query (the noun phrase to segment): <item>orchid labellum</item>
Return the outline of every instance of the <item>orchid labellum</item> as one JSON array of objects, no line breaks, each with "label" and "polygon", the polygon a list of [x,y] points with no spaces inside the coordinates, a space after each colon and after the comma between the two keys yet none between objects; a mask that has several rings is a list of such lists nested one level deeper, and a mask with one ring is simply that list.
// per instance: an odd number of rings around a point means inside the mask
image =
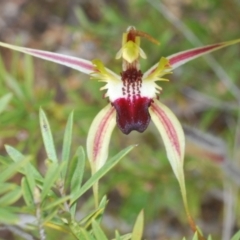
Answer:
[{"label": "orchid labellum", "polygon": [[[101,168],[107,159],[110,139],[113,130],[116,125],[124,134],[128,134],[134,130],[140,132],[146,131],[151,119],[161,134],[167,153],[168,158],[175,174],[180,183],[184,180],[183,169],[184,147],[185,142],[183,131],[181,125],[173,113],[157,99],[162,90],[157,81],[167,81],[163,77],[171,72],[176,68],[191,60],[203,55],[227,46],[240,42],[240,39],[192,49],[174,54],[168,57],[163,57],[153,66],[147,71],[143,73],[140,66],[140,58],[146,59],[146,55],[140,46],[140,38],[144,37],[153,42],[157,42],[152,37],[130,26],[123,35],[122,40],[122,46],[115,57],[122,60],[122,70],[119,76],[104,66],[100,60],[87,61],[83,59],[50,52],[27,48],[20,47],[0,42],[0,46],[19,51],[37,57],[67,66],[90,75],[92,79],[98,80],[106,84],[100,89],[106,91],[105,95],[109,100],[110,103],[103,109],[98,114],[91,125],[87,140],[87,153],[94,173]],[[183,195],[186,188],[181,188]]]}]

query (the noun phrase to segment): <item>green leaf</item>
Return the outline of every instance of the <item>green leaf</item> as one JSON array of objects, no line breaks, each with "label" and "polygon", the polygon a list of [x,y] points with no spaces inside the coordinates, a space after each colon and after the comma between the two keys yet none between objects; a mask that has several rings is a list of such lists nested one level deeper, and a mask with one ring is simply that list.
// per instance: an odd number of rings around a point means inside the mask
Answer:
[{"label": "green leaf", "polygon": [[[80,189],[83,177],[84,170],[85,164],[85,156],[84,149],[81,147],[80,146],[77,150],[76,154],[72,160],[69,163],[68,169],[65,181],[65,189],[71,188],[70,189],[70,194],[72,195],[76,194],[79,190]],[[76,209],[76,203],[71,206],[71,212],[72,216],[74,216]]]},{"label": "green leaf", "polygon": [[16,184],[4,182],[5,183],[0,183],[0,194],[2,194],[6,192],[11,191],[17,188],[18,186]]},{"label": "green leaf", "polygon": [[73,173],[71,180],[71,192],[75,192],[78,191],[82,183],[84,171],[85,163],[85,153],[83,147],[79,147],[77,150],[76,154],[77,156],[77,162],[75,171]]},{"label": "green leaf", "polygon": [[199,240],[198,237],[198,233],[196,231],[193,237],[193,240]]},{"label": "green leaf", "polygon": [[10,165],[5,169],[1,172],[0,177],[0,182],[4,182],[8,179],[12,177],[17,172],[20,167],[21,167],[29,161],[29,157],[26,157],[26,158],[18,162],[14,163],[13,163]]},{"label": "green leaf", "polygon": [[[5,148],[8,154],[14,162],[18,162],[23,160],[27,157],[25,156],[20,152],[14,148],[8,145],[5,145]],[[30,167],[29,171],[31,171],[34,176],[35,179],[42,182],[43,181],[43,177],[42,176],[30,162],[26,163],[31,166]],[[26,169],[19,169],[18,172],[20,172],[24,174],[25,176],[26,172]]]},{"label": "green leaf", "polygon": [[6,76],[6,71],[3,61],[2,57],[0,55],[0,75],[1,79],[4,78],[5,74]]},{"label": "green leaf", "polygon": [[126,234],[122,236],[121,235],[121,240],[127,240],[131,239],[131,234]]},{"label": "green leaf", "polygon": [[[73,118],[73,112],[70,113],[66,126],[64,134],[63,146],[62,151],[62,161],[66,161],[67,163],[63,169],[62,170],[62,174],[61,172],[62,179],[66,179],[66,176],[68,168],[70,163],[70,158],[69,160],[70,154],[70,152],[72,140],[72,136]],[[66,186],[65,182],[64,185]],[[67,189],[66,187],[65,189]]]},{"label": "green leaf", "polygon": [[115,233],[115,238],[112,240],[130,240],[132,235],[133,234],[128,233],[130,234],[127,234],[120,236],[117,230]]},{"label": "green leaf", "polygon": [[71,144],[72,140],[72,136],[73,120],[73,112],[70,113],[72,114],[70,114],[67,122],[65,131],[64,135],[62,155],[62,161],[69,161],[70,151]]},{"label": "green leaf", "polygon": [[[74,176],[75,172],[79,173],[78,172],[79,167],[80,168],[82,164],[85,165],[84,163],[85,161],[84,157],[83,159],[79,158],[79,157],[78,153],[81,151],[78,151],[82,149],[81,148],[80,146],[77,150],[75,155],[74,156],[68,163],[67,173],[65,179],[65,188],[66,190],[70,189],[75,189],[76,187],[74,183],[75,183],[76,179],[77,176]],[[82,163],[81,164],[81,159],[84,162]],[[81,179],[81,176],[80,177]]]},{"label": "green leaf", "polygon": [[59,213],[59,209],[54,209],[56,210],[53,210],[46,215],[42,221],[43,226],[44,225],[48,225],[46,224],[49,223],[56,215],[57,217]]},{"label": "green leaf", "polygon": [[16,162],[23,160],[25,157],[24,155],[14,148],[8,145],[5,145],[5,148],[8,154],[12,159],[15,163]]},{"label": "green leaf", "polygon": [[4,166],[8,166],[12,164],[13,163],[9,161],[9,158],[1,156],[0,157],[0,163]]},{"label": "green leaf", "polygon": [[44,144],[48,159],[52,160],[54,162],[58,162],[55,148],[51,131],[49,123],[47,119],[46,115],[42,109],[41,108],[39,112],[40,122],[40,126],[43,139]]},{"label": "green leaf", "polygon": [[115,239],[113,240],[121,240],[121,239],[120,235],[118,231],[115,231]]},{"label": "green leaf", "polygon": [[31,100],[35,99],[33,97],[33,92],[34,68],[33,64],[32,57],[28,55],[25,55],[24,58],[24,66],[26,70],[24,72],[24,78],[26,83],[25,86],[26,93],[29,99]]},{"label": "green leaf", "polygon": [[63,197],[54,201],[49,204],[49,203],[45,206],[41,208],[43,211],[53,208],[64,203],[65,202],[67,202],[70,198],[70,196],[67,196]]},{"label": "green leaf", "polygon": [[64,233],[71,234],[71,232],[68,226],[64,224],[60,223],[58,222],[60,221],[56,221],[52,220],[50,221],[43,221],[42,224],[43,225],[49,228],[56,230],[60,233],[62,232]]},{"label": "green leaf", "polygon": [[50,163],[50,165],[46,174],[41,194],[41,201],[43,201],[49,192],[50,190],[54,185],[54,184],[59,177],[60,179],[60,174],[62,169],[66,163],[64,162],[62,162],[59,166],[58,163]]},{"label": "green leaf", "polygon": [[29,188],[31,192],[32,196],[34,196],[34,192],[36,184],[35,181],[32,170],[32,166],[30,164],[26,164],[25,167],[25,174],[29,187]]},{"label": "green leaf", "polygon": [[10,224],[16,224],[19,220],[17,215],[8,208],[4,208],[0,207],[0,221],[1,223]]},{"label": "green leaf", "polygon": [[[22,100],[24,99],[24,95],[19,83],[18,82],[14,77],[13,79],[13,71],[9,71],[11,72],[11,75],[7,72],[3,62],[2,58],[0,58],[0,75],[2,80],[3,78],[7,86],[13,91],[16,96]],[[14,59],[16,59],[16,54],[13,55]],[[19,60],[20,59],[16,60],[19,61]],[[18,65],[18,62],[17,63]]]},{"label": "green leaf", "polygon": [[33,197],[33,193],[31,191],[27,180],[26,177],[23,177],[21,181],[21,185],[23,197],[25,202],[27,206],[29,206],[33,205],[34,201]]},{"label": "green leaf", "polygon": [[12,61],[10,71],[13,76],[17,76],[19,67],[19,61],[23,59],[22,58],[19,53],[20,52],[13,52],[12,57]]},{"label": "green leaf", "polygon": [[84,228],[87,229],[88,229],[92,222],[92,220],[95,220],[99,218],[99,215],[100,217],[103,213],[103,208],[99,208],[97,209],[93,212],[84,217],[79,223],[82,227],[84,224]]},{"label": "green leaf", "polygon": [[239,240],[240,238],[240,231],[239,231],[230,239],[233,240]]},{"label": "green leaf", "polygon": [[73,195],[72,196],[71,204],[72,204],[82,195],[90,188],[92,187],[95,182],[96,182],[102,177],[112,168],[127,154],[137,145],[133,145],[126,148],[120,152],[115,156],[105,163],[103,167],[96,172],[81,188],[80,190]]},{"label": "green leaf", "polygon": [[24,95],[19,83],[18,82],[15,78],[10,75],[11,74],[6,73],[4,79],[6,84],[15,94],[20,100],[24,100]]},{"label": "green leaf", "polygon": [[94,220],[93,219],[92,224],[93,232],[96,238],[96,240],[108,240],[106,236],[100,227],[98,223]]},{"label": "green leaf", "polygon": [[144,220],[144,216],[143,209],[139,214],[135,223],[133,230],[132,237],[131,239],[134,240],[141,240],[143,234]]},{"label": "green leaf", "polygon": [[92,29],[88,19],[86,16],[86,15],[83,10],[79,7],[74,9],[74,14],[77,18],[79,22],[81,22],[82,25],[84,29]]},{"label": "green leaf", "polygon": [[83,239],[84,240],[95,240],[91,235],[89,232],[86,232],[88,231],[82,228],[80,229],[81,237],[77,239],[81,240]]},{"label": "green leaf", "polygon": [[10,101],[12,97],[12,95],[13,94],[9,93],[5,95],[0,98],[0,114],[4,111]]},{"label": "green leaf", "polygon": [[[108,201],[106,196],[104,196],[100,202],[98,208],[99,209],[100,209],[102,213],[103,213],[104,212],[107,205]],[[97,222],[100,223],[102,219],[103,215],[104,214],[101,214],[97,219]]]},{"label": "green leaf", "polygon": [[[212,240],[212,236],[210,234],[207,239],[208,240]],[[239,238],[237,239],[240,239],[240,235]]]},{"label": "green leaf", "polygon": [[72,221],[70,224],[70,228],[74,236],[79,240],[92,240],[92,238],[90,234],[84,229],[81,227],[80,226],[76,221]]},{"label": "green leaf", "polygon": [[3,206],[8,206],[16,202],[22,195],[22,191],[20,187],[15,188],[17,189],[12,190],[12,191],[5,194],[0,198],[0,205]]}]

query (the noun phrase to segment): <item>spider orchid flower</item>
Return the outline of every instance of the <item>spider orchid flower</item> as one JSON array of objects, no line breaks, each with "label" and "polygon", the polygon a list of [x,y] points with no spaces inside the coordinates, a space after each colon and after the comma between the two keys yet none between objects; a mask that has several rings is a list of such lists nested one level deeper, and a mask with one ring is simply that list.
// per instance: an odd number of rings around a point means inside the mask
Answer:
[{"label": "spider orchid flower", "polygon": [[[169,74],[176,68],[191,60],[203,55],[227,46],[240,42],[240,39],[196,48],[174,54],[167,57],[162,57],[159,62],[154,65],[147,71],[143,73],[140,67],[140,58],[146,59],[146,55],[140,46],[140,38],[144,37],[153,42],[157,41],[145,33],[138,31],[133,27],[128,27],[122,38],[122,46],[115,57],[122,60],[122,70],[119,76],[104,66],[100,60],[96,60],[90,61],[70,56],[44,51],[16,46],[5,43],[0,43],[0,46],[8,48],[28,54],[40,58],[64,65],[90,75],[92,79],[96,79],[106,84],[100,90],[106,90],[105,96],[109,99],[110,103],[97,114],[90,128],[87,140],[87,152],[93,173],[102,167],[107,160],[108,152],[108,148],[112,132],[116,125],[124,134],[128,134],[133,130],[141,132],[146,130],[151,120],[156,126],[162,137],[171,166],[180,184],[184,185],[183,164],[185,143],[184,134],[180,123],[170,109],[158,100],[162,89],[156,82],[167,80],[163,76]],[[185,187],[181,187],[182,193],[184,195]]]}]

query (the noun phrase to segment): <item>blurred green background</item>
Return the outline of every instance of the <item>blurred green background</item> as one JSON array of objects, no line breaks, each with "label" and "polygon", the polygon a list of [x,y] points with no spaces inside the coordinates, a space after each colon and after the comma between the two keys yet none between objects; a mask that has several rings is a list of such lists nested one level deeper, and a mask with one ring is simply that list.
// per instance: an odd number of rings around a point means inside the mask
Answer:
[{"label": "blurred green background", "polygon": [[[115,59],[116,52],[120,49],[122,33],[128,26],[132,25],[159,40],[161,45],[155,45],[146,40],[142,40],[142,47],[149,58],[142,61],[142,71],[146,70],[159,60],[161,56],[166,56],[190,48],[239,38],[240,2],[236,0],[223,1],[215,0],[210,1],[204,0],[170,0],[166,1],[152,0],[113,1],[107,0],[74,1],[42,0],[1,0],[0,5],[0,41],[28,47],[68,54],[91,60],[97,58],[102,60],[106,66],[117,73],[121,72],[121,62]],[[73,109],[75,113],[74,122],[73,149],[85,144],[87,133],[93,118],[108,101],[99,90],[102,84],[88,78],[88,76],[62,66],[29,57],[1,48],[0,81],[0,97],[7,93],[14,94],[8,107],[0,116],[0,155],[6,155],[3,144],[9,144],[27,154],[36,155],[38,160],[36,163],[43,173],[45,156],[39,127],[38,112],[40,106],[46,111],[56,140],[56,145],[60,150],[66,118]],[[109,232],[116,228],[127,231],[141,209],[146,210],[145,234],[148,239],[178,239],[189,232],[178,185],[167,159],[161,140],[154,126],[150,126],[144,134],[133,132],[126,137],[117,128],[114,132],[110,147],[110,156],[132,143],[140,145],[119,163],[100,183],[100,192],[108,195],[109,201],[105,222]],[[240,44],[216,52],[212,55],[219,65],[212,59],[207,60],[200,58],[179,68],[169,78],[171,82],[160,82],[163,89],[160,99],[174,111],[182,124],[188,125],[221,138],[227,146],[228,158],[239,166],[239,105],[240,69],[239,64]],[[223,231],[233,232],[240,228],[239,215],[239,196],[237,184],[226,177],[220,165],[208,159],[187,145],[187,152],[185,162],[186,181],[191,212],[204,232],[211,233],[219,239]],[[236,84],[231,88],[226,87],[225,81]],[[225,216],[230,216],[232,221],[227,221]],[[231,227],[225,227],[230,222]]]}]

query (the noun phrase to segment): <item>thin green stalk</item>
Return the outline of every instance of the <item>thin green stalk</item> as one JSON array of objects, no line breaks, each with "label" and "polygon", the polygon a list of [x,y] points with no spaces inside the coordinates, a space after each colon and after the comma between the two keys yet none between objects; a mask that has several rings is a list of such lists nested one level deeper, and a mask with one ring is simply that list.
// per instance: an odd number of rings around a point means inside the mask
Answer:
[{"label": "thin green stalk", "polygon": [[[98,193],[99,187],[99,181],[97,180],[93,185],[93,191],[94,199],[95,207],[97,210],[99,203],[99,197]],[[96,168],[93,163],[92,165],[91,163],[92,174],[93,176],[96,172]]]},{"label": "thin green stalk", "polygon": [[185,210],[189,224],[191,228],[194,233],[197,232],[198,238],[200,240],[206,240],[202,234],[199,231],[191,215],[188,207],[187,196],[186,188],[185,183],[184,173],[182,170],[180,181],[179,180],[180,189],[182,197]]},{"label": "thin green stalk", "polygon": [[99,183],[98,185],[99,181],[98,180],[95,184],[94,182],[93,188],[93,192],[95,205],[96,210],[98,208],[99,200],[98,192],[99,188]]}]

